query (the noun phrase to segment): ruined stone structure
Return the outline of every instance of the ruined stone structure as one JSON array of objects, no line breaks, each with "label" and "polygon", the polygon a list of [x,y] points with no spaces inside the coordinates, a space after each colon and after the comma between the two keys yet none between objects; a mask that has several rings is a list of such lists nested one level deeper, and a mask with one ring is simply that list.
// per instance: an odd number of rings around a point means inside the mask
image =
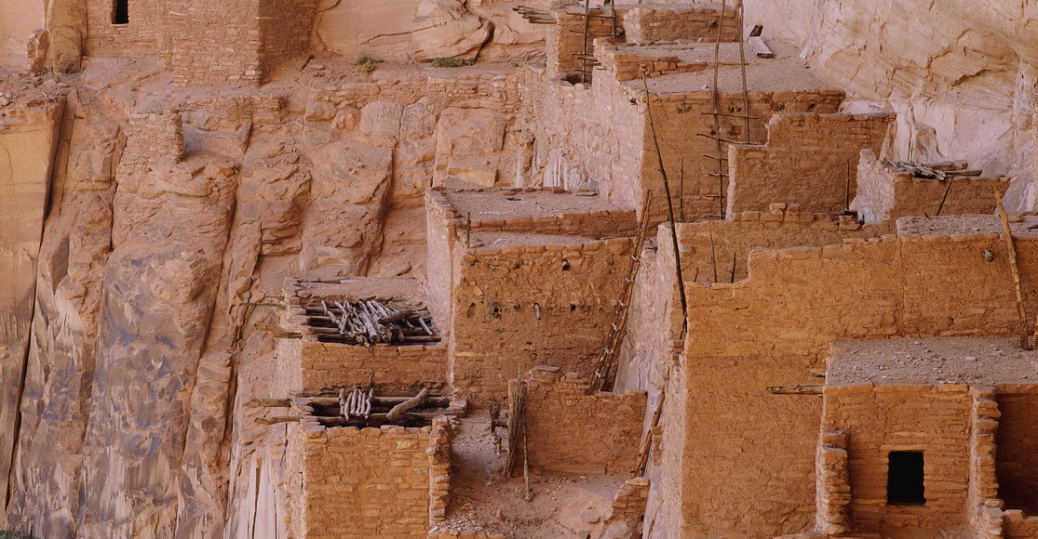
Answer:
[{"label": "ruined stone structure", "polygon": [[808,538],[1032,539],[1038,537],[1038,214],[1035,209],[1038,7],[1001,0],[875,3],[864,0],[525,2],[490,0],[52,0],[0,0],[0,433],[0,507],[6,526],[43,538],[240,539]]}]

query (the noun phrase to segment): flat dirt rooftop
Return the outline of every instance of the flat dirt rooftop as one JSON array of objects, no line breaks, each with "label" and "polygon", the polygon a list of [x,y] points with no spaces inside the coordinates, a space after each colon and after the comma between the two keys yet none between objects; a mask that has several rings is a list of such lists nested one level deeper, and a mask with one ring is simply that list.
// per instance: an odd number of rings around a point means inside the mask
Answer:
[{"label": "flat dirt rooftop", "polygon": [[444,194],[456,213],[462,216],[470,214],[473,222],[523,217],[527,217],[535,219],[556,217],[561,215],[584,214],[599,212],[615,212],[618,216],[631,211],[609,203],[605,198],[597,196],[586,196],[569,193],[554,193],[549,190],[530,191],[511,189],[496,189],[480,191],[445,191]]},{"label": "flat dirt rooftop", "polygon": [[[747,87],[749,92],[760,92],[839,91],[838,87],[816,76],[808,66],[807,62],[799,57],[799,51],[791,45],[765,40],[774,54],[774,58],[759,58],[748,44],[745,49],[747,64]],[[680,42],[641,46],[619,45],[618,52],[630,52],[642,57],[652,57],[661,58],[677,56],[681,63],[701,63],[708,67],[713,65],[715,44],[703,42]],[[701,71],[670,74],[647,79],[647,84],[651,93],[658,94],[699,92],[709,92],[713,82],[713,68],[709,67]],[[720,65],[718,83],[721,93],[742,93],[742,84],[738,43],[721,43],[719,54]],[[642,89],[642,80],[635,80],[621,83],[637,89]]]},{"label": "flat dirt rooftop", "polygon": [[826,386],[845,386],[866,384],[885,385],[929,385],[946,383],[993,386],[1038,384],[1038,351],[1025,351],[1020,348],[1018,338],[943,337],[914,339],[908,338],[873,340],[851,340],[835,342],[832,346],[826,377]]}]

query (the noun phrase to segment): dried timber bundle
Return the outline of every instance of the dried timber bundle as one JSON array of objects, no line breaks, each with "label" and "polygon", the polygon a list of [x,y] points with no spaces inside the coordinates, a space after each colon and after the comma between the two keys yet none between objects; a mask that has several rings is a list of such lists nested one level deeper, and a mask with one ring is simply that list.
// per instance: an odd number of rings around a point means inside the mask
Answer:
[{"label": "dried timber bundle", "polygon": [[368,346],[380,343],[404,345],[437,342],[441,340],[432,327],[431,313],[426,309],[398,308],[377,300],[360,300],[355,302],[345,301],[321,300],[319,304],[307,308],[310,328],[322,342],[336,342]]}]

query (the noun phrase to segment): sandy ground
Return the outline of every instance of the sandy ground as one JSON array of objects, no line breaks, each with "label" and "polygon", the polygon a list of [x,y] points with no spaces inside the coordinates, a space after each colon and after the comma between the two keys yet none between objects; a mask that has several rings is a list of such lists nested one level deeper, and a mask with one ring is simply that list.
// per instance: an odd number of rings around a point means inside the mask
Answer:
[{"label": "sandy ground", "polygon": [[521,473],[510,479],[503,476],[507,445],[507,427],[497,427],[496,432],[502,439],[500,455],[496,450],[490,427],[490,416],[486,410],[478,410],[460,420],[458,433],[453,443],[452,498],[448,511],[448,528],[463,531],[478,531],[489,534],[503,534],[511,539],[580,538],[596,537],[602,533],[603,521],[609,514],[612,499],[627,477],[618,476],[563,474],[532,470],[530,476],[531,500],[526,502],[524,482]]}]

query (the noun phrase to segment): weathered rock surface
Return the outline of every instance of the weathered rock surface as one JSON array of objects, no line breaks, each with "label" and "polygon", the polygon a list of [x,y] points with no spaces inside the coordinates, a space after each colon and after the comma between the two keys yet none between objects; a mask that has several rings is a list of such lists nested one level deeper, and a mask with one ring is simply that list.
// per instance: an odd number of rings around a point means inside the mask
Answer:
[{"label": "weathered rock surface", "polygon": [[420,62],[440,58],[451,58],[472,59],[476,57],[484,43],[490,38],[493,28],[490,22],[468,12],[461,0],[423,0],[418,6],[413,24],[412,35],[415,60]]},{"label": "weathered rock surface", "polygon": [[36,99],[19,102],[0,108],[0,277],[0,340],[0,429],[9,434],[0,437],[0,481],[6,482],[10,474],[18,420],[17,416],[26,356],[30,349],[30,323],[33,319],[36,273],[48,197],[53,158],[57,148],[64,100],[58,98],[50,100]]}]

